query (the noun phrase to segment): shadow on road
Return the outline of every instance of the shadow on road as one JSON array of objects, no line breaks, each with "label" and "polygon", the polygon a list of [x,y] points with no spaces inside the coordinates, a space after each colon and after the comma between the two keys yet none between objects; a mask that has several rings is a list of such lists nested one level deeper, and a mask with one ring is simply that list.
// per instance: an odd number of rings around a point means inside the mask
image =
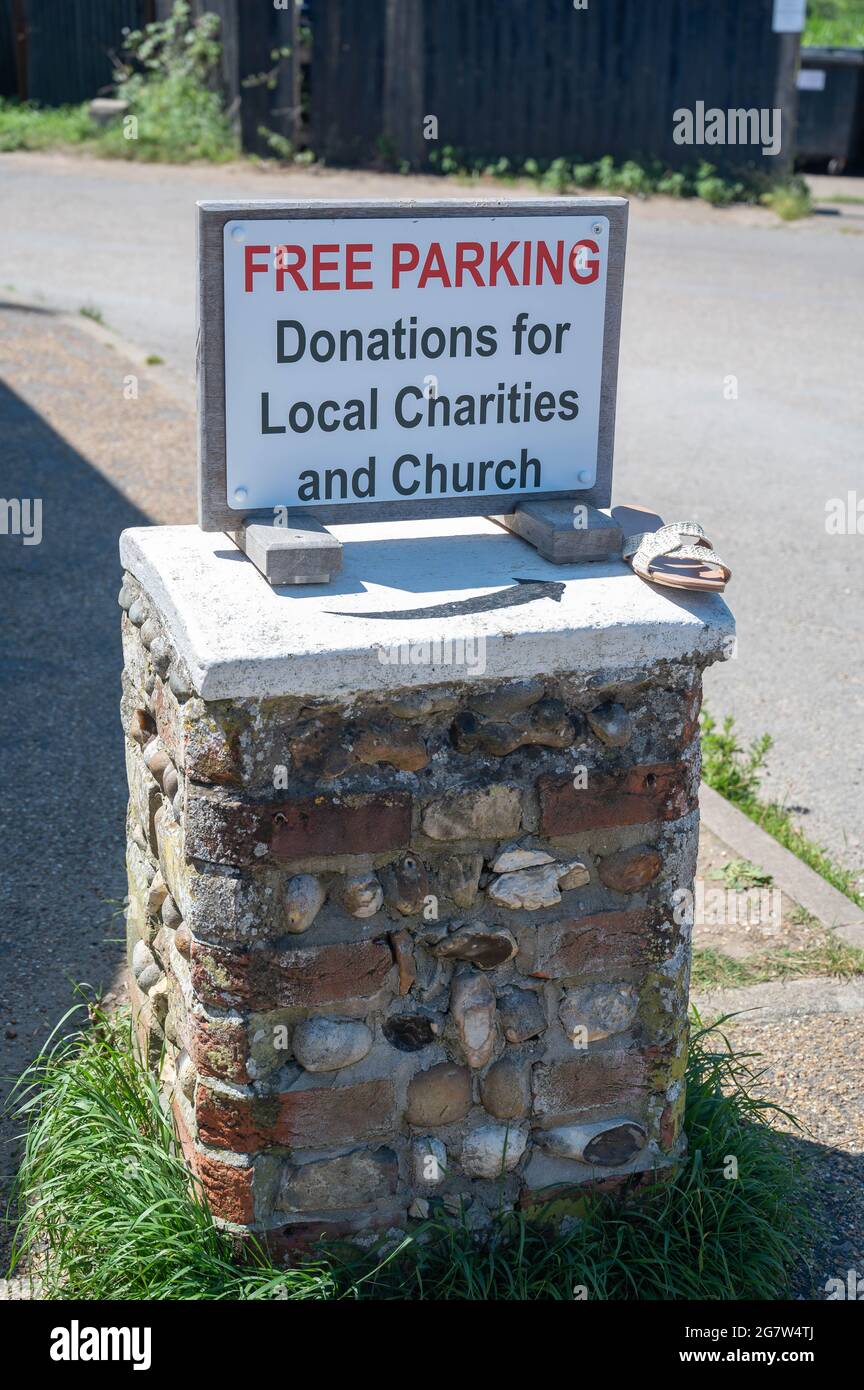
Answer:
[{"label": "shadow on road", "polygon": [[[73,981],[109,988],[123,959],[125,769],[118,710],[121,672],[118,537],[122,528],[146,524],[149,518],[124,498],[15,393],[0,382],[0,493],[4,499],[42,499],[43,531],[41,544],[25,545],[20,535],[0,534],[0,872],[0,1094],[7,1099],[11,1080],[38,1051],[56,1022],[74,1000]],[[7,1116],[2,1123],[2,1175],[5,1183],[15,1166],[14,1127]]]}]

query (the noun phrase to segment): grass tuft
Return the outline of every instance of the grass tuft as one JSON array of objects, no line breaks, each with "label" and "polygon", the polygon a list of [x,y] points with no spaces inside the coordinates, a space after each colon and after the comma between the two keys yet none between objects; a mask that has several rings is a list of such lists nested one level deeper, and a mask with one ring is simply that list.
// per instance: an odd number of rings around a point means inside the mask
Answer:
[{"label": "grass tuft", "polygon": [[23,1214],[13,1250],[13,1267],[27,1254],[37,1268],[41,1298],[97,1300],[322,1298],[332,1293],[333,1281],[325,1269],[276,1270],[261,1250],[253,1247],[244,1266],[236,1264],[230,1239],[216,1228],[182,1162],[170,1117],[162,1106],[156,1080],[140,1065],[127,1016],[108,1016],[94,1008],[91,1026],[55,1039],[23,1076],[16,1091],[17,1111],[28,1126],[17,1196]]},{"label": "grass tuft", "polygon": [[813,945],[798,949],[784,947],[743,958],[736,958],[714,948],[698,948],[694,950],[691,974],[691,990],[698,991],[719,988],[733,988],[759,983],[820,976],[847,979],[864,974],[864,951],[851,947],[827,932]]},{"label": "grass tuft", "polygon": [[86,105],[68,105],[43,109],[31,102],[20,102],[0,97],[0,152],[23,150],[46,150],[83,145],[94,138],[94,127]]},{"label": "grass tuft", "polygon": [[859,886],[859,875],[836,862],[826,849],[809,839],[795,822],[791,811],[779,803],[763,800],[760,795],[761,775],[774,740],[766,733],[744,748],[735,733],[733,717],[727,717],[721,726],[704,708],[700,718],[702,750],[702,777],[709,785],[738,807],[752,820],[858,906],[864,909],[864,895]]},{"label": "grass tuft", "polygon": [[803,178],[796,176],[779,182],[763,194],[760,201],[766,206],[770,208],[784,221],[797,220],[811,215],[813,210],[812,197],[808,186]]},{"label": "grass tuft", "polygon": [[[675,1175],[626,1205],[585,1197],[583,1218],[555,1228],[502,1212],[485,1232],[472,1231],[470,1220],[436,1218],[424,1223],[389,1253],[322,1246],[316,1259],[289,1270],[273,1267],[263,1250],[253,1245],[241,1266],[230,1236],[214,1228],[204,1201],[187,1174],[156,1081],[138,1063],[128,1017],[91,1010],[91,1025],[53,1040],[18,1084],[16,1106],[28,1129],[18,1194],[23,1211],[12,1263],[32,1261],[45,1299],[501,1299],[764,1299],[784,1296],[805,1228],[805,1203],[799,1199],[800,1177],[788,1145],[770,1127],[779,1110],[753,1093],[758,1077],[750,1057],[734,1055],[719,1030],[699,1028],[691,1042],[686,1113],[690,1152]],[[727,1178],[729,1154],[736,1157],[739,1177]]]}]

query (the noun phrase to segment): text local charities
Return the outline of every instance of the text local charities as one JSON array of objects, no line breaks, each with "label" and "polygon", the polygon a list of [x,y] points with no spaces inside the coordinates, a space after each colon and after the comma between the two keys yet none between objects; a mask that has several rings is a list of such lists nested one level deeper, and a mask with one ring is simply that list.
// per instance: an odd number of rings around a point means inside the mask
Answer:
[{"label": "text local charities", "polygon": [[[243,292],[253,294],[260,283],[281,294],[376,290],[376,275],[382,288],[409,291],[593,284],[601,274],[598,242],[586,237],[571,244],[564,240],[459,241],[446,249],[436,240],[423,247],[411,241],[392,242],[388,256],[377,255],[372,243],[252,244],[243,247]],[[420,327],[414,314],[385,327],[308,331],[298,318],[276,321],[276,363],[376,362],[494,357],[500,347],[497,327],[491,324]],[[403,429],[575,420],[579,410],[577,390],[538,390],[527,380],[516,383],[499,382],[494,390],[451,397],[427,386],[404,385],[393,398],[393,416]],[[405,454],[393,465],[393,490],[402,496],[513,490],[524,492],[542,489],[541,463],[523,448],[519,459],[468,461],[448,469],[426,454],[424,478],[418,456]],[[315,428],[324,433],[376,430],[379,412],[378,387],[372,386],[366,396],[345,401],[294,401],[281,416],[271,409],[270,392],[261,391],[261,435],[304,434]],[[375,496],[375,458],[349,479],[344,469],[307,470],[298,477],[298,499],[310,502]],[[513,356],[561,354],[571,323],[530,323],[528,313],[518,312],[511,323]]]}]

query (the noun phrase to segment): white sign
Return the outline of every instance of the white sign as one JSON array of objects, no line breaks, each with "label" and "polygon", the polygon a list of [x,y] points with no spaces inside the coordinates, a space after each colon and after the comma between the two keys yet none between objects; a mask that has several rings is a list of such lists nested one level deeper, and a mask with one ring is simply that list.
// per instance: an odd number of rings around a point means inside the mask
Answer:
[{"label": "white sign", "polygon": [[805,25],[806,11],[806,0],[774,0],[772,24],[772,30],[776,33],[798,33],[803,31]]},{"label": "white sign", "polygon": [[826,69],[800,69],[797,75],[797,88],[802,91],[824,91],[826,84]]},{"label": "white sign", "polygon": [[228,220],[224,225],[225,445],[227,506],[238,511],[341,503],[403,501],[571,491],[590,487],[596,480],[609,235],[607,216],[513,215]]}]

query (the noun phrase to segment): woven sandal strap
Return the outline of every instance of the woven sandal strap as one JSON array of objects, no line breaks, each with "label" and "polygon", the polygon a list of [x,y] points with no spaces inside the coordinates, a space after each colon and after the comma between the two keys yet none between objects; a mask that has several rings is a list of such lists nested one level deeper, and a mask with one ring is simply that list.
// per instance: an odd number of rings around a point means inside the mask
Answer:
[{"label": "woven sandal strap", "polygon": [[685,536],[700,539],[708,545],[703,528],[696,522],[678,522],[666,525],[653,532],[638,533],[625,539],[622,553],[624,558],[629,558],[639,552],[641,560],[648,560],[657,556],[676,550]]},{"label": "woven sandal strap", "polygon": [[[666,552],[670,559],[692,559],[697,561],[702,565],[719,567],[729,577],[731,572],[725,563],[710,546],[706,546],[698,545],[683,545],[671,552]],[[649,559],[648,566],[650,572],[651,564]]]}]

